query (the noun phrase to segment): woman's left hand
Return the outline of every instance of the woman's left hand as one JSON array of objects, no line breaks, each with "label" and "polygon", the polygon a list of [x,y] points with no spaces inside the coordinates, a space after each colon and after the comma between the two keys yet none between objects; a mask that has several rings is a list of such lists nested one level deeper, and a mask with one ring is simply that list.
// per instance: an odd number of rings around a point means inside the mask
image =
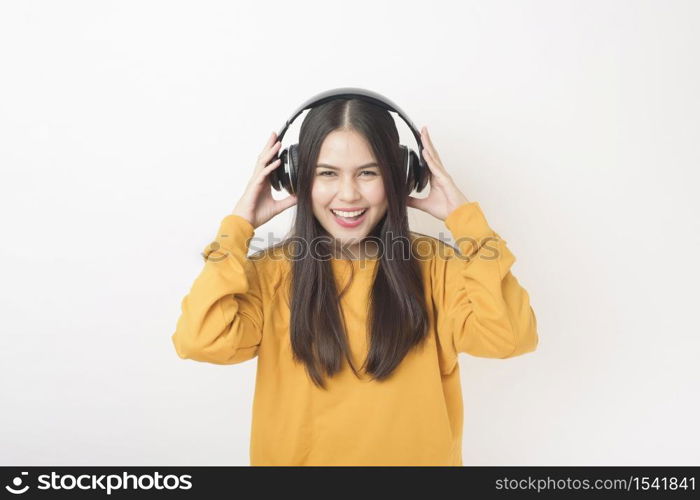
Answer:
[{"label": "woman's left hand", "polygon": [[407,206],[422,210],[439,219],[444,221],[451,212],[461,205],[469,201],[456,185],[444,167],[436,150],[428,134],[427,127],[421,128],[421,141],[424,147],[422,153],[431,171],[430,190],[429,195],[424,198],[417,198],[409,195],[407,199]]}]

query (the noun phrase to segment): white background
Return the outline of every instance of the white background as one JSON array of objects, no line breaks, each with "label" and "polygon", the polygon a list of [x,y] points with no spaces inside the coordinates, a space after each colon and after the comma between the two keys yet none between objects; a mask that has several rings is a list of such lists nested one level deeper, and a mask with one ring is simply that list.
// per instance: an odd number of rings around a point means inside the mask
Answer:
[{"label": "white background", "polygon": [[[691,1],[518,1],[186,2],[121,1],[107,2],[3,2],[0,13],[0,211],[2,215],[0,345],[0,465],[247,465],[256,360],[226,367],[179,359],[171,342],[182,299],[203,265],[200,253],[215,236],[221,219],[232,211],[269,136],[304,100],[333,87],[362,87],[384,94],[405,110],[417,126],[427,125],[446,167],[470,200],[479,201],[491,226],[503,236],[518,260],[511,270],[530,294],[541,342],[536,352],[504,361],[460,355],[465,408],[464,465],[696,465],[700,464],[697,286],[700,249],[697,200],[700,118],[699,3]],[[412,229],[435,235],[447,231],[441,221],[410,208]],[[293,214],[290,209],[257,230],[285,235]]]}]

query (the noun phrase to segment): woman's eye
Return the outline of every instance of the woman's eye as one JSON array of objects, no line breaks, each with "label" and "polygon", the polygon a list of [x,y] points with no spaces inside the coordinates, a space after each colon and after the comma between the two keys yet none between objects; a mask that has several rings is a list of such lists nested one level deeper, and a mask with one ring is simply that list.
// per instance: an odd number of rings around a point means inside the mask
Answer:
[{"label": "woman's eye", "polygon": [[[318,174],[318,175],[322,176],[326,176],[335,175],[335,172],[331,171],[323,171]],[[370,170],[365,170],[360,173],[362,174],[368,173],[371,176],[375,176],[379,175],[375,172]]]}]

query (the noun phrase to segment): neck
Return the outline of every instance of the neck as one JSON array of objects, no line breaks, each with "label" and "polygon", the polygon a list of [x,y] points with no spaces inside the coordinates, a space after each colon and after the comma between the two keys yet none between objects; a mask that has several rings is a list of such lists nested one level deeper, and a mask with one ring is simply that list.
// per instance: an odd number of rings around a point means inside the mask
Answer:
[{"label": "neck", "polygon": [[378,258],[378,247],[376,242],[369,241],[371,242],[364,242],[356,244],[343,248],[345,255],[338,248],[334,255],[336,259],[349,259],[353,260],[374,259]]}]

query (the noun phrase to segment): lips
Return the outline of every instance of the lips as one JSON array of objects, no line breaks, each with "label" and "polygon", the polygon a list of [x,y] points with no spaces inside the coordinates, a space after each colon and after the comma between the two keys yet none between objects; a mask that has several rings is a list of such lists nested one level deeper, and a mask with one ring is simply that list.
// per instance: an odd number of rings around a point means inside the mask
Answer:
[{"label": "lips", "polygon": [[361,224],[365,220],[367,215],[368,209],[365,209],[363,213],[354,219],[346,219],[342,217],[337,215],[331,210],[330,211],[334,219],[337,223],[343,227],[348,228],[352,228],[357,226]]},{"label": "lips", "polygon": [[360,208],[362,209],[347,210],[335,209],[331,209],[331,213],[332,212],[336,215],[341,217],[345,217],[339,213],[337,212],[350,213],[361,212],[361,213],[353,215],[353,217],[355,217],[363,215],[367,210],[367,208]]}]

